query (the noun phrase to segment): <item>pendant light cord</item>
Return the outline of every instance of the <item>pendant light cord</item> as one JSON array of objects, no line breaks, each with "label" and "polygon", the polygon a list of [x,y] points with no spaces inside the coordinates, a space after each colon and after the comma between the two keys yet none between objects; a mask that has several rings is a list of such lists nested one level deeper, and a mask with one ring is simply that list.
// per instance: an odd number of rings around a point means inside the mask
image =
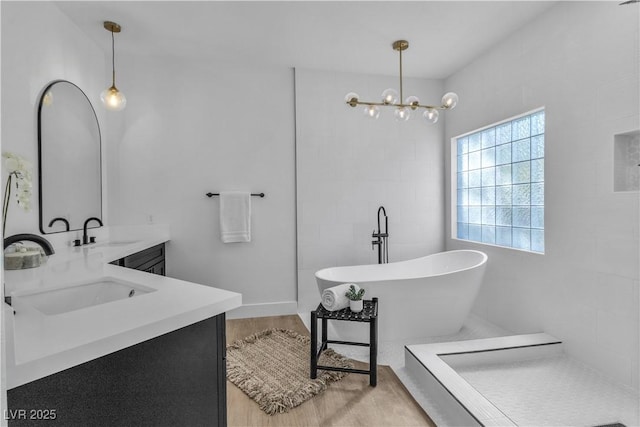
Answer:
[{"label": "pendant light cord", "polygon": [[399,101],[401,105],[403,102],[403,87],[402,68],[402,49],[400,49],[399,52],[399,61],[400,65],[399,67],[400,87],[400,99]]},{"label": "pendant light cord", "polygon": [[115,56],[114,39],[114,35],[113,30],[111,30],[112,42],[112,86],[115,87]]}]

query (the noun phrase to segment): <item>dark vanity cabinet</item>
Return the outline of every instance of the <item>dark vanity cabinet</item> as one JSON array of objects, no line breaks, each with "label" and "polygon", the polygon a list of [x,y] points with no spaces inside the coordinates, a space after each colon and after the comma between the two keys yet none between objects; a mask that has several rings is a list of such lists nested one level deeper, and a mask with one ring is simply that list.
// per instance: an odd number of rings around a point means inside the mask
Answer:
[{"label": "dark vanity cabinet", "polygon": [[154,274],[165,276],[166,275],[165,262],[165,244],[163,243],[112,262],[111,264],[148,272]]},{"label": "dark vanity cabinet", "polygon": [[[67,427],[105,426],[148,426],[152,427],[173,426],[227,426],[225,313],[215,316],[161,335],[79,365],[8,390],[8,408],[4,414],[9,426],[42,426],[46,425]],[[114,264],[165,276],[165,245],[161,244],[112,262]]]},{"label": "dark vanity cabinet", "polygon": [[226,426],[226,372],[225,313],[216,316],[26,384],[7,391],[8,407],[5,416],[9,426],[44,426],[79,427],[148,426],[152,427],[173,426]]}]

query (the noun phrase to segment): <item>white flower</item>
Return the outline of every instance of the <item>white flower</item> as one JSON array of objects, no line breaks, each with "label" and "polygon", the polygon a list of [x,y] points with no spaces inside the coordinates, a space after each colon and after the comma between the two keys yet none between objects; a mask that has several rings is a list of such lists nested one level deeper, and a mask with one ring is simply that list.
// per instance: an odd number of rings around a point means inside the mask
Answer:
[{"label": "white flower", "polygon": [[[15,154],[10,152],[5,152],[1,154],[4,159],[4,168],[8,171],[10,179],[13,174],[12,187],[14,185],[16,186],[15,196],[16,201],[25,211],[29,211],[31,207],[32,183],[32,177],[31,173],[32,165],[30,162]],[[12,188],[9,189],[11,192]]]},{"label": "white flower", "polygon": [[13,174],[17,177],[24,179],[30,183],[31,181],[31,176],[32,164],[28,161],[17,155],[10,152],[4,152],[2,155],[5,160],[3,165],[9,174]]},{"label": "white flower", "polygon": [[4,163],[5,165],[6,170],[10,173],[16,172],[19,168],[19,164],[17,160],[11,157],[6,157],[6,159]]}]

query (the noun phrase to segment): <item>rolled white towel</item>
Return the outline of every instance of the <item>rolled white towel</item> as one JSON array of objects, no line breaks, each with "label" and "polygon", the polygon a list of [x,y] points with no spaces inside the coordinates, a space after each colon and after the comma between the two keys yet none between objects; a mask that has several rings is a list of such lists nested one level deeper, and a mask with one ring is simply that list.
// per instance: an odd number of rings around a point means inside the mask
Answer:
[{"label": "rolled white towel", "polygon": [[322,304],[325,309],[331,311],[335,311],[343,309],[349,307],[349,299],[345,294],[349,289],[351,285],[354,285],[357,291],[361,288],[356,284],[350,283],[346,283],[340,285],[325,289],[322,294],[321,301]]}]

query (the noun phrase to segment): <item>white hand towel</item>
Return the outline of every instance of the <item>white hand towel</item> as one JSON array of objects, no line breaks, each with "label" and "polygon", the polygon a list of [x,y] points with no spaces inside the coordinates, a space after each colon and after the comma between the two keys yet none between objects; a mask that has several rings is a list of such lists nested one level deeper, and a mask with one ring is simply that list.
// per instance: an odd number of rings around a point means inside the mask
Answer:
[{"label": "white hand towel", "polygon": [[249,192],[220,192],[220,222],[221,238],[223,243],[240,242],[251,242],[251,196]]},{"label": "white hand towel", "polygon": [[349,299],[345,294],[349,289],[351,285],[354,285],[357,291],[361,288],[356,284],[350,283],[346,283],[340,285],[325,289],[322,294],[322,299],[321,303],[325,309],[331,311],[335,311],[343,309],[349,307]]}]

